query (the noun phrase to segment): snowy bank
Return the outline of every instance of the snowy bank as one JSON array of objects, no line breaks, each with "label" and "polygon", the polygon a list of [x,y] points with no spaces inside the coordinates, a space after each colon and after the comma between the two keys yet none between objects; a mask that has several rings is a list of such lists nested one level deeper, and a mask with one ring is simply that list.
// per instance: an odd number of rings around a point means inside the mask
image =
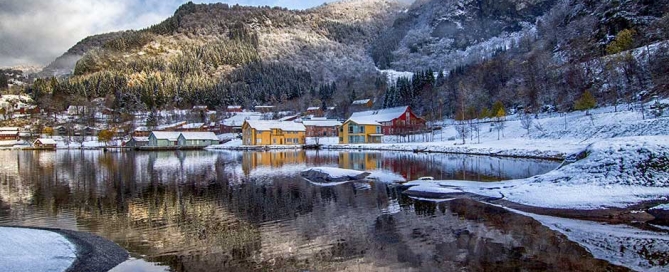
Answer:
[{"label": "snowy bank", "polygon": [[669,136],[647,136],[647,137],[617,138],[592,144],[582,152],[580,157],[574,155],[574,161],[564,164],[559,168],[546,174],[524,179],[492,183],[461,181],[415,181],[405,184],[412,187],[407,190],[407,194],[416,196],[442,194],[442,198],[455,193],[464,193],[477,195],[489,198],[502,199],[524,205],[547,208],[591,210],[616,207],[623,208],[646,201],[656,200],[666,201],[669,194]]},{"label": "snowy bank", "polygon": [[0,263],[3,271],[64,271],[70,267],[76,258],[76,247],[64,237],[60,234],[49,231],[32,229],[20,228],[0,227]]},{"label": "snowy bank", "polygon": [[91,233],[60,229],[39,229],[19,227],[0,227],[0,271],[107,271],[128,259],[128,252],[113,242]]},{"label": "snowy bank", "polygon": [[669,264],[665,261],[669,254],[669,238],[665,232],[657,232],[642,230],[626,225],[601,223],[540,215],[509,209],[511,211],[533,218],[545,226],[564,235],[570,240],[575,242],[586,248],[595,258],[602,259],[615,264],[639,271],[665,271],[669,270]]}]

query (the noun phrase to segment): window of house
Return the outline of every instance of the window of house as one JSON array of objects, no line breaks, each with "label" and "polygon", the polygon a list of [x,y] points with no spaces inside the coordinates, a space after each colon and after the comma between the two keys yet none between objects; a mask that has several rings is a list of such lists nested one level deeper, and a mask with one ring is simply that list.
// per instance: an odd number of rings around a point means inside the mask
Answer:
[{"label": "window of house", "polygon": [[258,143],[256,144],[261,144],[262,142],[263,141],[259,138],[259,140],[258,138],[256,142]]},{"label": "window of house", "polygon": [[376,126],[376,132],[377,134],[381,134],[381,127],[380,126]]},{"label": "window of house", "polygon": [[354,127],[356,126],[352,125],[349,125],[349,131],[347,132],[352,133],[354,133]]}]

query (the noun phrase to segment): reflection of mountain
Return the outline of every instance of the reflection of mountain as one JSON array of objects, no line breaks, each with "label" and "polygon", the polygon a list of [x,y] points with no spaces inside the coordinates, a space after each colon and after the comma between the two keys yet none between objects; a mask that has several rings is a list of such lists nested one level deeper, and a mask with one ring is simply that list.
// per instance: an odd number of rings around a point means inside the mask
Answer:
[{"label": "reflection of mountain", "polygon": [[[31,203],[11,202],[8,213],[0,212],[0,221],[4,224],[29,224],[49,226],[60,218],[57,226],[94,232],[113,240],[134,254],[146,256],[149,261],[160,261],[176,271],[199,271],[218,270],[337,271],[351,269],[370,271],[389,270],[422,271],[430,270],[449,271],[466,269],[499,271],[516,268],[531,270],[619,270],[614,266],[594,258],[581,247],[529,218],[468,200],[459,200],[438,205],[410,200],[383,183],[371,183],[363,189],[351,183],[330,187],[314,186],[294,173],[281,170],[318,164],[337,165],[339,152],[298,152],[293,155],[270,154],[270,158],[280,158],[288,164],[259,166],[246,175],[242,171],[245,154],[238,152],[129,153],[59,152],[52,163],[42,166],[39,158],[28,152],[15,153],[6,158],[19,162],[15,172],[21,174],[21,182],[31,194]],[[431,156],[413,155],[417,164],[431,158],[433,163],[423,167],[442,166],[443,162]],[[382,165],[393,158],[401,160],[403,155],[383,155]],[[275,169],[260,176],[257,169]],[[261,164],[268,161],[261,156],[256,161]],[[26,214],[19,217],[13,215],[18,211]]]}]

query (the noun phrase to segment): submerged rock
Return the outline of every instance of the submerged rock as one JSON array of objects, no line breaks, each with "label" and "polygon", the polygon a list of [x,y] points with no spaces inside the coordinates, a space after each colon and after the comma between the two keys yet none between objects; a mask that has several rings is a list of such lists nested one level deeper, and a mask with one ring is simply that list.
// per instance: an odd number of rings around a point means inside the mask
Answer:
[{"label": "submerged rock", "polygon": [[366,172],[339,168],[321,167],[315,167],[313,168],[307,169],[301,172],[301,176],[313,182],[322,183],[334,183],[352,181],[363,180],[372,173]]}]

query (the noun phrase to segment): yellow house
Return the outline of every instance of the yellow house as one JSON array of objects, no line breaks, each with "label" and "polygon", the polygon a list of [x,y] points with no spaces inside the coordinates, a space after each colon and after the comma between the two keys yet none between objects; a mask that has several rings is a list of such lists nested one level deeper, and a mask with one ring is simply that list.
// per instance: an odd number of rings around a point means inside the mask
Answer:
[{"label": "yellow house", "polygon": [[246,120],[242,126],[242,139],[244,145],[301,145],[305,144],[305,139],[306,129],[304,125],[300,123],[262,120]]},{"label": "yellow house", "polygon": [[369,118],[360,117],[358,118],[350,118],[341,126],[339,136],[339,144],[351,144],[374,143],[381,143],[383,134],[382,133],[381,124],[377,122],[373,121]]}]

